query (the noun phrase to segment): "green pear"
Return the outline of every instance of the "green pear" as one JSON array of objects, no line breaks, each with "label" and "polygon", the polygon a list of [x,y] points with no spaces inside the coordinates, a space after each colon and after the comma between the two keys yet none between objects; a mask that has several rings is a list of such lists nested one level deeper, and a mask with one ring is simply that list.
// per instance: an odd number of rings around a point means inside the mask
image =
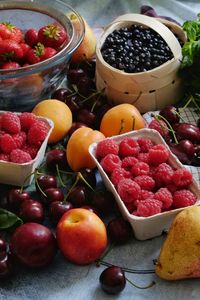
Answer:
[{"label": "green pear", "polygon": [[195,278],[200,277],[200,206],[192,206],[185,209],[178,214],[175,218],[170,228],[166,239],[162,247],[156,266],[156,274],[160,277],[167,280],[176,280],[188,278]]}]

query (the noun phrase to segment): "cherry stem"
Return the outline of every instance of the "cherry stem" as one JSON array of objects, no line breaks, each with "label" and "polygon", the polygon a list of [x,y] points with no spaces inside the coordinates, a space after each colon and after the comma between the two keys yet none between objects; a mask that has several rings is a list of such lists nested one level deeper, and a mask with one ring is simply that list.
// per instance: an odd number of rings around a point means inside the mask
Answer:
[{"label": "cherry stem", "polygon": [[74,175],[74,172],[69,172],[62,170],[59,169],[59,172],[67,175]]},{"label": "cherry stem", "polygon": [[146,286],[142,287],[137,285],[130,280],[126,277],[126,279],[130,284],[139,289],[147,289],[152,287],[156,284],[155,281],[153,281],[149,284]]},{"label": "cherry stem", "polygon": [[58,176],[59,181],[62,187],[66,187],[66,186],[63,181],[62,179],[58,165],[57,163],[56,165],[56,169]]},{"label": "cherry stem", "polygon": [[94,93],[87,97],[84,97],[84,98],[81,102],[82,105],[84,103],[93,97],[97,95],[101,95],[102,92],[100,91],[96,91],[98,92]]},{"label": "cherry stem", "polygon": [[69,196],[72,190],[73,190],[77,183],[79,179],[79,176],[77,176],[75,181],[69,190],[65,197],[63,201],[63,203],[66,203],[67,199]]},{"label": "cherry stem", "polygon": [[[132,269],[124,267],[119,266],[122,270],[128,273],[141,274],[150,274],[155,273],[155,270],[151,269],[153,270],[140,270]],[[98,264],[99,262],[99,265],[107,266],[108,267],[113,266],[113,264],[107,262],[100,259],[99,258]]]},{"label": "cherry stem", "polygon": [[200,107],[199,106],[196,102],[193,96],[191,95],[189,98],[189,99],[186,103],[183,108],[182,108],[179,110],[184,111],[185,107],[186,109],[188,105],[192,102],[193,102],[197,109],[200,111]]},{"label": "cherry stem", "polygon": [[170,123],[168,122],[166,118],[165,118],[161,115],[157,114],[159,115],[153,115],[154,118],[159,122],[160,119],[164,120],[164,121],[167,125],[167,127],[163,126],[164,125],[160,123],[160,125],[161,127],[166,129],[167,128],[172,133],[175,143],[178,144],[178,141],[176,137],[175,132],[172,127]]},{"label": "cherry stem", "polygon": [[123,130],[125,126],[125,122],[123,118],[122,120],[121,118],[120,129],[118,133],[119,136]]},{"label": "cherry stem", "polygon": [[94,193],[95,191],[92,187],[86,180],[80,172],[78,172],[77,177],[83,181]]},{"label": "cherry stem", "polygon": [[43,190],[41,188],[38,182],[37,176],[41,174],[36,171],[36,173],[34,173],[35,182],[39,190],[44,197],[48,197],[47,196]]},{"label": "cherry stem", "polygon": [[107,256],[111,251],[114,247],[114,244],[110,244],[107,248],[103,254],[100,258],[96,260],[96,265],[99,267],[100,266],[102,261],[103,261],[103,258]]}]

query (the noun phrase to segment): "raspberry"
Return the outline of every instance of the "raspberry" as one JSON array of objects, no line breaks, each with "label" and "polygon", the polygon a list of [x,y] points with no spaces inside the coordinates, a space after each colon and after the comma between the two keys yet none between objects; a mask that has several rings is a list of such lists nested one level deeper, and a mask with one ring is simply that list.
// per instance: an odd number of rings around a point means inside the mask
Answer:
[{"label": "raspberry", "polygon": [[169,157],[169,151],[165,145],[161,144],[158,144],[154,146],[149,150],[149,160],[150,164],[154,165],[158,165],[167,161]]},{"label": "raspberry", "polygon": [[136,140],[128,138],[127,138],[123,140],[122,140],[119,145],[119,154],[121,157],[132,156],[136,156],[137,158],[138,153],[139,155],[140,149],[138,142]]},{"label": "raspberry", "polygon": [[124,179],[120,181],[118,185],[118,191],[119,195],[124,203],[128,203],[133,202],[133,201],[138,199],[141,189],[139,185],[137,183],[130,179]]},{"label": "raspberry", "polygon": [[3,114],[1,120],[2,129],[4,130],[8,133],[12,134],[19,133],[21,129],[21,126],[19,118],[17,115],[11,112],[6,112],[4,113]]},{"label": "raspberry", "polygon": [[152,190],[155,186],[155,182],[153,178],[147,175],[139,175],[141,176],[136,176],[134,179],[134,181],[142,188],[140,189],[148,190]]},{"label": "raspberry", "polygon": [[33,126],[29,129],[27,137],[28,139],[29,144],[38,145],[36,146],[41,145],[41,144],[44,140],[46,137],[49,130],[47,124],[41,121],[36,121]]},{"label": "raspberry", "polygon": [[10,161],[16,163],[24,163],[28,162],[32,160],[31,156],[27,152],[23,151],[20,149],[17,149],[13,150],[10,154]]},{"label": "raspberry", "polygon": [[122,159],[122,168],[127,169],[125,170],[130,170],[138,161],[138,159],[132,156],[128,156]]},{"label": "raspberry", "polygon": [[184,168],[179,168],[181,169],[177,169],[174,173],[172,177],[172,181],[177,187],[181,188],[189,186],[192,182],[192,175],[190,171]]},{"label": "raspberry", "polygon": [[119,181],[125,178],[129,178],[131,177],[131,173],[128,171],[124,169],[119,167],[120,168],[115,168],[111,175],[110,179],[112,183],[116,186],[118,185]]},{"label": "raspberry", "polygon": [[137,216],[146,217],[151,216],[157,214],[161,212],[162,202],[159,201],[155,199],[149,198],[151,199],[142,200],[138,202],[137,211],[136,209],[136,214]]},{"label": "raspberry", "polygon": [[144,175],[148,175],[149,171],[149,165],[143,162],[138,162],[131,168],[131,172],[133,176]]},{"label": "raspberry", "polygon": [[27,112],[23,112],[19,117],[21,123],[22,131],[23,129],[26,133],[30,128],[30,127],[34,125],[37,121],[37,117],[33,113]]},{"label": "raspberry", "polygon": [[33,160],[36,156],[38,152],[39,148],[38,146],[26,144],[22,147],[22,150],[30,154],[30,155]]},{"label": "raspberry", "polygon": [[154,119],[149,123],[148,128],[149,128],[153,129],[159,132],[162,137],[163,135],[163,137],[167,135],[169,132],[169,130],[166,123],[162,120],[158,120],[160,121]]},{"label": "raspberry", "polygon": [[150,191],[146,190],[143,190],[142,188],[140,195],[139,196],[139,200],[144,200],[150,198],[154,198],[154,193]]},{"label": "raspberry", "polygon": [[167,185],[167,184],[171,183],[174,172],[171,166],[166,163],[163,163],[159,165],[155,170],[153,178],[155,179],[157,186]]},{"label": "raspberry", "polygon": [[119,155],[109,154],[107,155],[102,159],[100,163],[102,167],[106,173],[111,173],[113,172],[115,168],[119,168],[121,165],[121,161],[119,157],[117,156]]},{"label": "raspberry", "polygon": [[10,134],[3,134],[5,135],[1,136],[0,141],[0,147],[3,152],[8,154],[12,152],[11,151],[17,148],[17,145],[13,138]]},{"label": "raspberry", "polygon": [[8,163],[9,159],[9,154],[1,153],[0,154],[0,160],[5,161],[7,161]]},{"label": "raspberry", "polygon": [[132,213],[137,207],[138,200],[134,200],[136,201],[133,201],[129,203],[125,203],[126,208],[128,209],[129,213]]},{"label": "raspberry", "polygon": [[137,159],[138,157],[138,160],[146,163],[149,164],[149,153],[141,153],[143,152],[139,153]]},{"label": "raspberry", "polygon": [[137,141],[140,147],[140,152],[145,153],[147,153],[154,145],[154,143],[150,140],[152,139],[146,138],[139,138]]},{"label": "raspberry", "polygon": [[178,187],[173,183],[166,185],[166,188],[173,194],[176,190],[177,192]]},{"label": "raspberry", "polygon": [[100,159],[104,157],[108,154],[113,154],[118,155],[119,150],[119,146],[118,145],[114,140],[110,139],[106,139],[106,140],[101,141],[97,144],[96,155],[97,158]]},{"label": "raspberry", "polygon": [[189,206],[194,205],[197,200],[197,197],[190,191],[186,189],[182,189],[175,192],[173,196],[173,207],[176,208],[186,207]]},{"label": "raspberry", "polygon": [[24,144],[26,140],[26,133],[22,131],[23,132],[21,132],[17,134],[15,134],[12,136],[14,141],[15,141],[15,142],[17,146],[17,148],[21,148]]},{"label": "raspberry", "polygon": [[154,197],[155,199],[161,201],[162,203],[162,209],[164,209],[165,210],[170,208],[172,204],[173,200],[173,198],[171,192],[166,188],[161,188],[155,193]]}]

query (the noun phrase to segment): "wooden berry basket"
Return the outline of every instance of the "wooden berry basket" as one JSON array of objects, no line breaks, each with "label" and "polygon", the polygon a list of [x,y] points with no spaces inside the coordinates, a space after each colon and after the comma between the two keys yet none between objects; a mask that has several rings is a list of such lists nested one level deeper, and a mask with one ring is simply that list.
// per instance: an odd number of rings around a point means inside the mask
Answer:
[{"label": "wooden berry basket", "polygon": [[[144,240],[152,238],[160,235],[164,232],[168,230],[175,216],[181,211],[186,208],[179,208],[167,211],[154,215],[147,217],[139,217],[131,214],[128,210],[117,192],[116,188],[110,180],[108,176],[103,169],[96,157],[96,153],[97,143],[93,143],[89,148],[89,152],[97,167],[99,171],[103,181],[107,189],[112,192],[115,198],[117,204],[124,218],[131,224],[135,237],[139,240]],[[184,167],[178,159],[170,150],[168,146],[164,140],[161,136],[156,130],[145,128],[109,138],[114,140],[119,144],[123,139],[128,138],[134,139],[143,138],[149,138],[156,144],[164,144],[169,150],[170,154],[168,162],[173,168],[178,169]],[[189,188],[197,197],[197,202],[193,205],[200,205],[200,188],[193,176],[192,183]]]},{"label": "wooden berry basket", "polygon": [[[158,20],[154,18],[138,14],[127,14],[119,17],[106,27],[97,44],[96,51],[96,84],[98,90],[103,90],[109,99],[113,101],[115,104],[124,103],[130,103],[134,105],[143,113],[153,110],[159,110],[168,105],[179,101],[183,92],[181,80],[177,74],[182,57],[181,47],[178,40],[169,28]],[[133,24],[139,24],[150,28],[157,32],[165,41],[173,53],[173,58],[160,66],[146,72],[134,73],[126,73],[111,66],[103,59],[101,52],[101,48],[107,36],[115,30],[124,27],[128,27]],[[180,27],[180,37],[184,37]],[[176,27],[176,35],[178,30]]]}]

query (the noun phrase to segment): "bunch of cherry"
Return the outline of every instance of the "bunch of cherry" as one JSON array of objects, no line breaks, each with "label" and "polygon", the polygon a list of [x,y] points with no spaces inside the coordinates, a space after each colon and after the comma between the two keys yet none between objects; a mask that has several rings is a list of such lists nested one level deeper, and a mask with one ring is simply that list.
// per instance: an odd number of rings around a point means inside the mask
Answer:
[{"label": "bunch of cherry", "polygon": [[196,166],[200,166],[200,117],[197,121],[196,125],[185,122],[181,116],[181,111],[173,106],[169,105],[164,108],[160,111],[158,115],[153,115],[154,119],[153,120],[148,127],[158,130],[165,140],[169,146],[171,150],[178,158],[183,164],[191,165]]},{"label": "bunch of cherry", "polygon": [[72,112],[73,114],[73,120],[74,122],[69,133],[70,136],[76,129],[86,126],[95,129],[99,129],[100,122],[104,114],[111,106],[107,99],[102,92],[96,90],[95,81],[94,82],[96,60],[94,59],[84,61],[77,66],[77,65],[70,64],[67,74],[68,87],[58,89],[52,94],[51,99],[57,99],[66,103]]}]

